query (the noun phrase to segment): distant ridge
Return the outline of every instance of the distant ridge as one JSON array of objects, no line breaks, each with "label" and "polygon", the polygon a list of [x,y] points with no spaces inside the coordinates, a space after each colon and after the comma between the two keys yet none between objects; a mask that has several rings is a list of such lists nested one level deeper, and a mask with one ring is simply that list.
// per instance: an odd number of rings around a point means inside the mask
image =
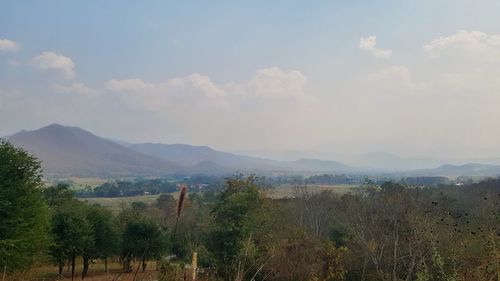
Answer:
[{"label": "distant ridge", "polygon": [[292,168],[297,169],[311,170],[322,171],[335,171],[344,172],[353,171],[353,168],[340,162],[328,160],[321,160],[305,158],[301,158],[301,159],[294,161],[290,163]]},{"label": "distant ridge", "polygon": [[[196,146],[185,144],[169,144],[149,143],[133,144],[117,140],[112,140],[100,137],[80,128],[55,124],[32,131],[23,130],[4,138],[17,146],[25,149],[39,158],[42,162],[42,166],[46,175],[63,176],[98,177],[125,177],[148,176],[162,176],[174,173],[228,174],[238,172],[306,172],[340,174],[364,173],[375,174],[374,170],[355,168],[336,161],[332,161],[304,158],[293,161],[279,161],[218,151],[206,146]],[[445,164],[433,169],[424,169],[387,172],[383,174],[397,176],[444,176],[448,177],[467,176],[500,176],[500,165],[471,163],[460,165]]]},{"label": "distant ridge", "polygon": [[147,143],[140,144],[133,144],[128,147],[144,154],[156,156],[163,159],[168,159],[184,166],[195,166],[198,168],[209,164],[213,167],[217,166],[218,171],[222,169],[235,171],[238,170],[262,170],[283,169],[287,166],[277,161],[234,154],[215,150],[206,146],[196,146],[184,144],[169,144]]},{"label": "distant ridge", "polygon": [[97,136],[83,129],[56,124],[52,124],[37,130],[20,132],[6,137],[7,140],[17,146],[25,149],[42,160],[42,166],[46,174],[53,175],[95,177],[142,175],[161,175],[170,173],[180,169],[180,166],[168,161],[147,155],[142,154],[111,141]]},{"label": "distant ridge", "polygon": [[440,176],[456,177],[459,176],[472,176],[491,177],[500,176],[500,165],[485,164],[475,163],[465,163],[467,164],[459,165],[445,164],[433,169],[425,169],[415,170],[410,173],[417,175]]},{"label": "distant ridge", "polygon": [[341,173],[355,171],[355,169],[335,161],[327,161],[312,159],[301,159],[294,161],[278,161],[229,153],[215,150],[206,146],[196,146],[184,144],[164,144],[152,143],[132,144],[118,140],[102,138],[78,127],[65,126],[58,124],[51,125],[32,131],[22,131],[4,138],[16,145],[25,149],[36,156],[41,160],[45,174],[59,176],[103,177],[144,176],[160,176],[176,172],[189,173],[217,173],[286,171],[300,172],[298,171]]},{"label": "distant ridge", "polygon": [[334,161],[328,161],[313,159],[301,159],[294,161],[279,161],[241,155],[218,151],[206,146],[195,146],[183,144],[170,144],[145,143],[141,144],[132,144],[129,147],[139,152],[175,162],[185,166],[194,166],[198,171],[201,166],[219,171],[223,170],[242,171],[302,171],[333,172],[342,173],[355,171],[355,169],[344,164]]}]

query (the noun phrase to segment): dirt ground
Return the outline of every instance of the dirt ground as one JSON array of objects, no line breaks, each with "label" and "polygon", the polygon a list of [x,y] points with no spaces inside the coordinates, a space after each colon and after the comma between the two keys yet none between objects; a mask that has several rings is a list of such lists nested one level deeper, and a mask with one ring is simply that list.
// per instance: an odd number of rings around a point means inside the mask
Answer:
[{"label": "dirt ground", "polygon": [[[64,268],[64,272],[62,276],[58,276],[56,267],[44,265],[32,268],[30,271],[16,274],[17,275],[6,276],[5,281],[51,281],[62,280],[66,281],[71,280],[71,273],[67,267]],[[109,272],[105,273],[103,264],[100,262],[90,266],[88,275],[86,276],[84,280],[93,281],[130,281],[134,280],[135,271],[138,265],[134,265],[134,272],[130,273],[122,273],[121,264],[114,262],[110,262],[109,267]],[[158,272],[156,269],[156,265],[153,261],[148,264],[148,268],[144,273],[140,268],[135,279],[137,281],[153,281],[157,280]],[[75,269],[75,275],[74,280],[81,280],[81,266],[79,262]]]},{"label": "dirt ground", "polygon": [[[93,281],[130,281],[134,280],[134,272],[130,273],[122,273],[118,270],[113,270],[107,274],[103,272],[89,272],[89,275],[86,276],[84,280]],[[154,270],[147,270],[143,273],[140,269],[136,277],[135,281],[152,281],[157,280],[158,271]],[[71,274],[64,274],[64,279],[58,279],[61,280],[71,280]],[[74,279],[77,280],[81,280],[81,275]]]}]

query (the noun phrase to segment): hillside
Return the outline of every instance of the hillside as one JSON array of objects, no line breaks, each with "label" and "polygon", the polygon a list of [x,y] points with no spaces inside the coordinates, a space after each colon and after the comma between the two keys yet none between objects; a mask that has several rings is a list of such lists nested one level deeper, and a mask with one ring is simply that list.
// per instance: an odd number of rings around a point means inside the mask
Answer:
[{"label": "hillside", "polygon": [[203,167],[207,168],[220,170],[222,169],[234,171],[239,170],[275,170],[286,169],[286,164],[276,161],[234,154],[215,150],[206,146],[197,146],[182,144],[168,144],[146,143],[140,144],[132,144],[129,147],[141,153],[158,157],[165,160],[169,160],[184,166],[192,166],[198,169]]},{"label": "hillside", "polygon": [[356,171],[356,169],[336,161],[328,161],[313,159],[306,159],[304,158],[293,161],[280,161],[234,154],[215,150],[206,146],[195,146],[183,144],[171,144],[143,143],[129,145],[129,147],[139,152],[164,159],[172,161],[181,165],[193,167],[194,171],[214,172],[229,171],[292,171],[303,172],[307,171],[324,172],[332,172],[343,173]]},{"label": "hillside", "polygon": [[78,127],[70,127],[54,124],[32,131],[22,131],[5,138],[16,146],[22,147],[42,160],[42,167],[47,175],[75,176],[92,177],[147,175],[161,175],[181,169],[179,165],[169,161],[142,154],[136,151],[95,135]]},{"label": "hillside", "polygon": [[353,171],[353,168],[338,162],[312,159],[301,159],[294,161],[278,161],[229,153],[215,150],[206,146],[196,146],[184,144],[165,144],[151,143],[131,144],[126,142],[102,138],[80,128],[54,124],[32,131],[22,131],[4,138],[17,146],[22,147],[42,160],[42,166],[46,175],[92,177],[135,176],[157,176],[164,175],[174,172],[215,174],[241,172],[277,171],[342,172]]}]

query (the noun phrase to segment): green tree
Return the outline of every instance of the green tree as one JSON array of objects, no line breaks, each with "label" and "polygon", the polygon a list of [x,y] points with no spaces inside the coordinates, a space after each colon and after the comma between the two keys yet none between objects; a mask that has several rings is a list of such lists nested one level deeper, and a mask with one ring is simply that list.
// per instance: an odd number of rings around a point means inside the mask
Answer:
[{"label": "green tree", "polygon": [[9,271],[27,267],[33,262],[34,257],[43,252],[44,248],[48,240],[47,230],[48,226],[48,214],[47,207],[41,195],[41,190],[43,186],[41,172],[41,167],[39,161],[24,150],[16,148],[8,142],[0,140],[0,263]]},{"label": "green tree", "polygon": [[145,271],[147,265],[146,261],[150,259],[159,259],[166,248],[165,245],[166,238],[160,230],[159,226],[152,221],[141,217],[136,217],[136,218],[129,220],[125,226],[122,239],[122,256],[125,261],[125,268],[130,270],[130,261],[133,259],[137,259],[141,262],[143,271]]},{"label": "green tree", "polygon": [[62,207],[70,203],[74,200],[74,192],[69,189],[69,185],[65,183],[60,183],[54,186],[50,186],[43,191],[43,194],[49,206],[53,209],[57,209]]},{"label": "green tree", "polygon": [[82,256],[83,265],[82,278],[86,276],[88,272],[90,259],[101,258],[105,260],[105,269],[107,272],[107,258],[118,252],[120,235],[111,212],[97,205],[89,206],[75,199],[74,194],[69,188],[68,184],[57,184],[46,189],[44,193],[46,199],[53,212],[53,224],[52,233],[54,237],[54,242],[50,249],[50,253],[54,262],[59,266],[59,273],[62,273],[64,262],[68,259],[73,260],[73,254]]},{"label": "green tree", "polygon": [[55,212],[52,221],[51,233],[53,237],[53,242],[50,248],[49,252],[53,260],[59,266],[59,273],[62,273],[65,260],[69,259],[71,263],[71,267],[72,277],[74,273],[76,257],[83,255],[90,251],[89,249],[93,249],[94,245],[93,229],[86,216],[86,207],[83,203],[73,199],[70,203],[59,207]]},{"label": "green tree", "polygon": [[[120,235],[115,222],[115,219],[110,211],[99,206],[93,206],[88,209],[87,218],[92,227],[94,243],[92,248],[88,249],[88,253],[84,253],[84,275],[88,269],[88,259],[93,258],[99,258],[104,260],[105,264],[105,272],[108,272],[107,263],[107,259],[119,251],[120,241]],[[87,259],[85,259],[86,255]]]},{"label": "green tree", "polygon": [[238,279],[243,278],[242,274],[249,273],[247,269],[251,267],[256,270],[263,264],[260,258],[265,255],[264,242],[269,234],[270,230],[269,207],[269,202],[259,190],[255,177],[250,177],[245,179],[229,179],[225,189],[221,193],[218,201],[212,210],[212,214],[214,218],[214,224],[209,234],[207,243],[208,249],[212,254],[215,267],[225,279]]}]

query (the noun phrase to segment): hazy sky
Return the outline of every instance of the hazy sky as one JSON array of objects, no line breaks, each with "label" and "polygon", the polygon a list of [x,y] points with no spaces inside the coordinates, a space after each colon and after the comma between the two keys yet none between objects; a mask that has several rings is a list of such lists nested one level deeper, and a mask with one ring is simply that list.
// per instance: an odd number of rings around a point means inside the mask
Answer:
[{"label": "hazy sky", "polygon": [[133,141],[201,144],[229,150],[277,149],[297,149],[342,153],[389,152],[407,156],[460,157],[500,157],[500,1],[461,0],[369,1],[113,1],[10,1],[0,0],[0,136],[24,129],[34,129],[52,123],[80,126],[99,135]]}]

